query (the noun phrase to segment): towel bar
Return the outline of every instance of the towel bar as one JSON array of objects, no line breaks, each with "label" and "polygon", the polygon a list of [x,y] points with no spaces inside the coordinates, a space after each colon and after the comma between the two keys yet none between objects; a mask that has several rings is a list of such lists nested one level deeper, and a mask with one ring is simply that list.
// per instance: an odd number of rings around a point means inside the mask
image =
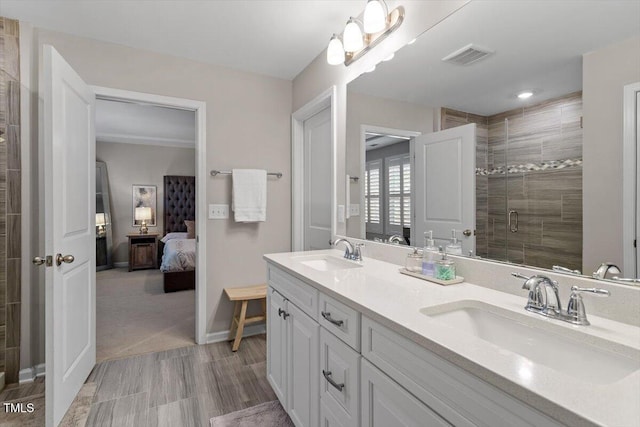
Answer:
[{"label": "towel bar", "polygon": [[[229,175],[233,173],[230,171],[210,170],[210,175],[216,177],[218,174]],[[284,175],[280,172],[268,172],[267,175],[277,177],[278,179],[282,177]]]}]

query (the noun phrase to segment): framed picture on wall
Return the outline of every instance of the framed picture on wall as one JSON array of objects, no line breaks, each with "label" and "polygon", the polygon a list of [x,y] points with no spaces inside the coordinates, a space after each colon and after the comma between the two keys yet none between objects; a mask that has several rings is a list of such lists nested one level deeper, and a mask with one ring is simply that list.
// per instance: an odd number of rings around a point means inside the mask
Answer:
[{"label": "framed picture on wall", "polygon": [[133,206],[132,210],[133,226],[140,226],[143,220],[136,220],[136,208],[140,208],[143,207],[151,209],[151,219],[146,221],[146,226],[156,226],[156,211],[157,187],[154,185],[133,185]]}]

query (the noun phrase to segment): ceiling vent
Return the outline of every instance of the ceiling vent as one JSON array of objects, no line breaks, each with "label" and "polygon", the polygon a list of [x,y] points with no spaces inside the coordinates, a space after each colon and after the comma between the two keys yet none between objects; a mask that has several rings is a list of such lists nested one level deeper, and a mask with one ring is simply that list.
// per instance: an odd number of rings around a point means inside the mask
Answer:
[{"label": "ceiling vent", "polygon": [[470,44],[444,57],[441,61],[450,62],[459,65],[468,65],[478,61],[494,53],[494,51],[471,44]]}]

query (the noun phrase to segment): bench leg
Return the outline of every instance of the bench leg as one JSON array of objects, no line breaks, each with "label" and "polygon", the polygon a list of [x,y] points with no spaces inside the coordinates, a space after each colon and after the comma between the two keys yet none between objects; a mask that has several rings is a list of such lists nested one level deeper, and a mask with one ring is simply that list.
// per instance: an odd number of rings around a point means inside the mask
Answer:
[{"label": "bench leg", "polygon": [[237,330],[235,339],[233,343],[232,350],[234,352],[238,350],[243,333],[245,323],[246,313],[248,302],[247,300],[244,300],[241,307],[240,314],[238,321]]},{"label": "bench leg", "polygon": [[235,338],[235,332],[237,325],[239,312],[240,310],[240,301],[235,301],[234,305],[234,309],[233,313],[229,330],[228,341],[234,340]]}]

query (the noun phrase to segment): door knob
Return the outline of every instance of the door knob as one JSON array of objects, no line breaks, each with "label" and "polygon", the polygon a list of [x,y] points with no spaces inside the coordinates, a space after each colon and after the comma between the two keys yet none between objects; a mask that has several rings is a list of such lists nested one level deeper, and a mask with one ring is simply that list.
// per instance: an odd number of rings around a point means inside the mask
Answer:
[{"label": "door knob", "polygon": [[469,229],[465,229],[463,232],[463,235],[466,237],[468,237],[472,235],[473,233],[473,231]]},{"label": "door knob", "polygon": [[75,258],[74,257],[73,255],[63,255],[59,253],[56,256],[56,265],[59,266],[64,262],[65,263],[73,263]]},{"label": "door knob", "polygon": [[32,263],[37,266],[42,265],[46,262],[46,258],[41,257],[37,256],[33,258]]}]

